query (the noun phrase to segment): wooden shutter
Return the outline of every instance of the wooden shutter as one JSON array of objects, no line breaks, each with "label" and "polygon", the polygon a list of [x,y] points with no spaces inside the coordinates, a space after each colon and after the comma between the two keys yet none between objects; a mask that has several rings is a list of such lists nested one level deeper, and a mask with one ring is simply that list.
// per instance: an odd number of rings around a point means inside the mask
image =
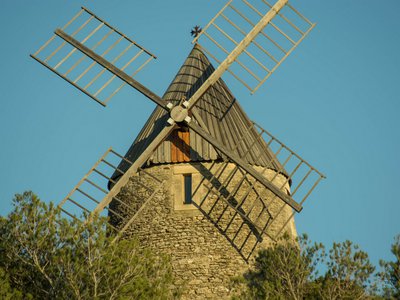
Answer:
[{"label": "wooden shutter", "polygon": [[171,161],[175,163],[178,162],[186,162],[190,161],[190,133],[188,129],[186,128],[180,128],[180,129],[173,131],[170,137],[171,145]]}]

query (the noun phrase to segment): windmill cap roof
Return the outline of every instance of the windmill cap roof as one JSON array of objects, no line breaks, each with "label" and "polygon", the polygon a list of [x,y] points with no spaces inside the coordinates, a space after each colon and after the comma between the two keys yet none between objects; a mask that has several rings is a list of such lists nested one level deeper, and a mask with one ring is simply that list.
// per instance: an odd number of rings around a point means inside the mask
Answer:
[{"label": "windmill cap roof", "polygon": [[[228,88],[223,80],[219,79],[200,99],[196,104],[195,108],[206,126],[206,130],[215,138],[219,140],[226,148],[232,151],[251,165],[271,168],[277,170],[282,169],[280,164],[254,127],[252,123]],[[186,162],[199,162],[221,160],[222,158],[216,149],[195,132],[189,130],[184,139],[177,134],[172,135],[163,142],[159,146],[147,161],[147,165]],[[171,102],[175,105],[184,98],[189,99],[214,71],[215,69],[199,46],[195,45],[162,98],[167,102]],[[133,163],[164,127],[168,116],[167,112],[160,107],[156,107],[124,157]],[[121,162],[120,168],[124,171],[130,166],[126,163]],[[180,155],[179,151],[187,151],[186,155]],[[192,117],[196,123],[196,118]]]}]

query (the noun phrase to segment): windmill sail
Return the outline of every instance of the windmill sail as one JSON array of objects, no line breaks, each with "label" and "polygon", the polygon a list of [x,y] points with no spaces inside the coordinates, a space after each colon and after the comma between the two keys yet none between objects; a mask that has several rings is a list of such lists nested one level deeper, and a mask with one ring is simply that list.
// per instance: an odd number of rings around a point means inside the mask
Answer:
[{"label": "windmill sail", "polygon": [[287,0],[279,0],[274,5],[264,0],[230,0],[192,42],[201,45],[203,51],[219,65],[215,74],[216,78],[227,71],[253,93],[262,85],[301,42],[314,27],[315,25],[289,4]]},{"label": "windmill sail", "polygon": [[103,106],[106,106],[110,99],[114,96],[127,84],[132,84],[133,78],[152,60],[156,58],[156,56],[94,14],[86,8],[82,7],[81,11],[76,15],[63,27],[57,30],[51,38],[31,56],[33,58]]}]

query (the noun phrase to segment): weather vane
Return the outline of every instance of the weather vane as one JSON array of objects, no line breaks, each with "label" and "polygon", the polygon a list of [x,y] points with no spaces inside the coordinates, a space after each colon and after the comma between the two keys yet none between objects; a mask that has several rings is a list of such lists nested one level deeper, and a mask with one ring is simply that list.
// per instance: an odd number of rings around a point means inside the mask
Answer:
[{"label": "weather vane", "polygon": [[191,31],[191,35],[194,37],[196,37],[202,32],[202,28],[200,26],[196,25]]}]

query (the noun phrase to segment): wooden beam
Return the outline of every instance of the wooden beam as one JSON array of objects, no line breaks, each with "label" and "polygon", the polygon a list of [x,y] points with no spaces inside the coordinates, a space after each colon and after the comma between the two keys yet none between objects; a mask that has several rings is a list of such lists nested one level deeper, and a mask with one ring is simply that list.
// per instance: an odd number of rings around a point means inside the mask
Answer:
[{"label": "wooden beam", "polygon": [[125,82],[161,107],[167,111],[169,111],[164,100],[140,83],[124,72],[119,69],[102,57],[94,52],[90,49],[61,30],[62,29],[57,29],[54,33],[86,55]]},{"label": "wooden beam", "polygon": [[109,193],[104,197],[93,211],[93,213],[101,213],[104,209],[120,191],[122,187],[124,187],[128,182],[130,177],[134,175],[142,165],[146,162],[149,157],[154,151],[171,133],[177,127],[175,124],[171,126],[167,125],[164,128],[149,145],[146,149],[136,160],[118,181],[111,189]]},{"label": "wooden beam", "polygon": [[124,226],[118,233],[117,235],[112,242],[113,243],[115,243],[121,236],[129,227],[146,207],[148,203],[152,200],[159,191],[164,187],[165,181],[162,181],[161,184],[159,184],[158,188],[154,190],[150,197],[146,199],[146,200],[140,207],[137,211]]}]

